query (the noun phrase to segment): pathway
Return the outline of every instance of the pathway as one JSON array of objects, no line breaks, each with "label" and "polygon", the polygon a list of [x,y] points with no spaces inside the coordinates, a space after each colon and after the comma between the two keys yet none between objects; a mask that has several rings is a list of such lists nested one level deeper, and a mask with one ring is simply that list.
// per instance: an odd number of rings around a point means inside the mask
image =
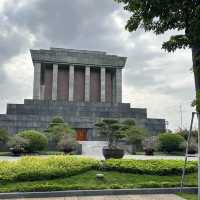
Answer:
[{"label": "pathway", "polygon": [[40,198],[18,199],[14,199],[17,200],[183,200],[183,198],[177,196],[172,194],[168,194],[170,195],[135,195],[117,196],[95,196],[77,197],[68,197],[50,198]]}]

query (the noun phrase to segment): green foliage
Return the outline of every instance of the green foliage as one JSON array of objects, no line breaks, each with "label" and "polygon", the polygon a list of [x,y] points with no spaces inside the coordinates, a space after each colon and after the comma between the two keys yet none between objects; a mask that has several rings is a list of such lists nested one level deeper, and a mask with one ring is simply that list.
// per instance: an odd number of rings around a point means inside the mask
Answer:
[{"label": "green foliage", "polygon": [[183,198],[187,200],[198,200],[198,198],[197,194],[189,193],[178,193],[176,194]]},{"label": "green foliage", "polygon": [[15,136],[11,137],[7,144],[11,152],[15,155],[19,155],[26,152],[26,148],[29,144],[29,140],[25,138],[21,137],[18,135],[13,135]]},{"label": "green foliage", "polygon": [[127,141],[129,144],[136,145],[141,145],[142,140],[144,139],[146,134],[145,133],[144,129],[133,126],[131,126],[127,128],[124,132],[124,133],[126,136]]},{"label": "green foliage", "polygon": [[200,112],[200,55],[200,1],[194,0],[178,0],[174,1],[162,0],[115,0],[116,2],[123,3],[124,9],[128,11],[131,15],[127,23],[126,28],[131,32],[136,30],[142,28],[146,31],[150,31],[156,34],[162,34],[168,31],[173,30],[180,31],[184,34],[172,35],[169,40],[163,43],[162,48],[169,52],[173,52],[177,49],[184,48],[188,47],[193,49],[192,50],[193,68],[195,81],[196,91],[196,108],[197,112]]},{"label": "green foliage", "polygon": [[186,31],[184,35],[180,35],[172,36],[169,42],[163,44],[163,48],[165,48],[169,51],[173,51],[177,48],[184,48],[187,46],[195,46],[196,44],[200,44],[200,2],[198,1],[183,0],[177,1],[166,1],[160,0],[154,1],[144,0],[138,0],[134,1],[130,0],[114,0],[124,4],[124,9],[130,12],[131,16],[127,23],[126,28],[131,32],[136,30],[142,27],[146,31],[152,31],[157,34],[162,34],[173,29],[182,30]]},{"label": "green foliage", "polygon": [[4,129],[0,128],[0,143],[6,143],[8,141],[9,137],[9,136],[8,132]]},{"label": "green foliage", "polygon": [[75,137],[74,137],[70,135],[65,135],[65,137],[64,135],[62,139],[61,137],[61,139],[58,143],[58,149],[64,152],[65,153],[69,153],[75,150],[78,144]]},{"label": "green foliage", "polygon": [[153,150],[154,151],[158,149],[158,144],[159,146],[158,141],[158,137],[156,136],[152,136],[150,137],[146,137],[142,142],[143,147],[144,151]]},{"label": "green foliage", "polygon": [[189,131],[186,129],[184,129],[180,130],[182,129],[178,130],[177,129],[176,134],[181,135],[186,141],[188,139]]},{"label": "green foliage", "polygon": [[21,159],[17,161],[1,161],[0,164],[0,181],[23,181],[42,180],[46,180],[56,178],[66,177],[81,173],[89,170],[98,166],[98,161],[94,160],[95,159],[86,158],[71,156],[48,156],[48,158],[34,157],[28,156],[30,157],[24,157]]},{"label": "green foliage", "polygon": [[[96,175],[100,171],[91,170],[74,176],[67,177],[63,177],[58,179],[37,181],[29,181],[6,183],[0,184],[0,192],[23,192],[27,191],[31,192],[36,191],[51,191],[74,190],[84,190],[107,189],[123,189],[144,188],[149,188],[176,187],[180,187],[180,176],[178,175],[169,176],[147,175],[140,175],[132,173],[123,173],[110,171],[108,172],[103,172],[104,176],[104,180],[97,180]],[[186,176],[186,180],[185,186],[192,187],[197,187],[197,174],[190,174]]]},{"label": "green foliage", "polygon": [[109,148],[114,149],[112,148],[117,148],[117,144],[120,138],[121,139],[125,137],[125,135],[123,130],[123,126],[118,120],[112,119],[104,119],[100,122],[95,124],[96,128],[97,126],[98,133],[106,137],[106,140],[107,138]]},{"label": "green foliage", "polygon": [[59,144],[63,137],[67,137],[75,138],[75,131],[69,124],[65,123],[63,119],[59,117],[55,117],[50,123],[48,128],[45,132],[46,135],[48,139],[49,145],[51,148],[56,149],[58,146],[58,142]]},{"label": "green foliage", "polygon": [[183,150],[182,145],[184,143],[184,139],[181,135],[169,133],[164,133],[160,135],[159,136],[160,150],[166,152],[170,153],[179,151]]},{"label": "green foliage", "polygon": [[[181,174],[184,163],[183,161],[171,160],[137,160],[119,159],[111,159],[104,161],[104,166],[105,170],[115,171],[133,173],[138,174],[142,174],[161,175],[174,175]],[[196,172],[197,170],[197,162],[188,162],[186,170],[187,173]]]},{"label": "green foliage", "polygon": [[49,127],[52,127],[59,124],[64,124],[64,121],[62,117],[54,117],[51,122],[50,121]]},{"label": "green foliage", "polygon": [[200,112],[200,90],[199,90],[197,91],[196,92],[196,99],[192,102],[192,106],[195,107],[196,105],[196,109],[199,114]]},{"label": "green foliage", "polygon": [[124,120],[123,123],[125,126],[135,126],[136,125],[134,120],[128,119],[129,120]]},{"label": "green foliage", "polygon": [[23,131],[18,133],[17,136],[19,136],[23,138],[28,140],[30,142],[25,146],[25,150],[30,153],[38,151],[44,150],[47,146],[48,141],[46,136],[43,134],[37,131],[31,130],[26,130],[28,131]]}]

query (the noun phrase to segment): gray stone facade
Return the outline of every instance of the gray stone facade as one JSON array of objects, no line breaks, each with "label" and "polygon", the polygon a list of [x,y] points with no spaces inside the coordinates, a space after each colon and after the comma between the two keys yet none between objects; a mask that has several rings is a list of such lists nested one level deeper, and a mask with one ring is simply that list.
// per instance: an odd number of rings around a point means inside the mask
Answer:
[{"label": "gray stone facade", "polygon": [[106,118],[113,118],[121,120],[130,119],[134,119],[138,126],[144,128],[151,133],[154,134],[165,131],[165,119],[155,119],[147,118],[147,109],[130,108],[130,104],[124,103],[115,104],[105,103],[78,103],[61,101],[35,100],[25,100],[23,104],[7,104],[7,114],[0,115],[0,127],[5,128],[10,132],[15,133],[27,129],[32,129],[43,130],[47,128],[48,124],[55,116],[59,116],[63,117],[65,121],[69,123],[75,128],[82,128],[87,129],[88,137],[89,140],[95,140],[96,136],[93,131],[94,125],[99,119]]},{"label": "gray stone facade", "polygon": [[56,116],[60,116],[67,122],[72,125],[75,129],[82,129],[86,130],[87,136],[87,140],[99,140],[98,136],[95,131],[95,123],[99,120],[105,118],[111,118],[118,119],[122,121],[126,119],[134,119],[138,126],[146,129],[149,133],[154,134],[165,131],[165,119],[155,119],[147,118],[147,110],[139,108],[131,108],[130,104],[122,103],[122,71],[126,62],[126,58],[113,55],[109,55],[104,52],[80,50],[73,50],[53,48],[49,50],[31,50],[32,59],[34,66],[34,70],[33,99],[24,100],[24,104],[7,104],[7,114],[0,114],[0,127],[6,129],[13,134],[26,129],[34,129],[44,131],[47,127],[49,122]]}]

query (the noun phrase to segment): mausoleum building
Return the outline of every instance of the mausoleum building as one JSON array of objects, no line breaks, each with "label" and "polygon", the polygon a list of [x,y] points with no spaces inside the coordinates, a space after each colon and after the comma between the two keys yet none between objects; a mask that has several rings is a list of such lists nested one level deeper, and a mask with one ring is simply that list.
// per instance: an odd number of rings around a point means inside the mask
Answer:
[{"label": "mausoleum building", "polygon": [[147,118],[147,110],[142,108],[131,108],[129,103],[122,103],[122,71],[125,66],[127,58],[114,55],[110,55],[105,52],[97,51],[77,50],[57,48],[52,48],[48,50],[30,50],[34,68],[33,99],[28,99],[24,100],[24,104],[7,104],[7,114],[0,114],[0,127],[7,129],[10,133],[16,133],[19,131],[29,129],[45,130],[52,119],[56,116],[60,116],[77,130],[77,140],[97,140],[99,139],[94,126],[97,121],[103,118],[113,118],[121,120],[130,119],[134,119],[137,125],[144,128],[150,133],[154,134],[165,131],[165,119],[157,119]]}]

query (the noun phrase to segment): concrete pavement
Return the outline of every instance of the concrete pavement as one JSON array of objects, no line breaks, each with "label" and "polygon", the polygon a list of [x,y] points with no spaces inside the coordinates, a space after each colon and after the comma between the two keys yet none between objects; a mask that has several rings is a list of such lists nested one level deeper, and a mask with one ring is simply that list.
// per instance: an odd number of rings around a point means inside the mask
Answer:
[{"label": "concrete pavement", "polygon": [[48,198],[37,198],[19,199],[14,199],[17,200],[182,200],[184,199],[176,195],[172,194],[167,194],[169,195],[164,194],[160,194],[158,195],[131,195],[109,196],[93,196],[75,197],[66,197]]}]

